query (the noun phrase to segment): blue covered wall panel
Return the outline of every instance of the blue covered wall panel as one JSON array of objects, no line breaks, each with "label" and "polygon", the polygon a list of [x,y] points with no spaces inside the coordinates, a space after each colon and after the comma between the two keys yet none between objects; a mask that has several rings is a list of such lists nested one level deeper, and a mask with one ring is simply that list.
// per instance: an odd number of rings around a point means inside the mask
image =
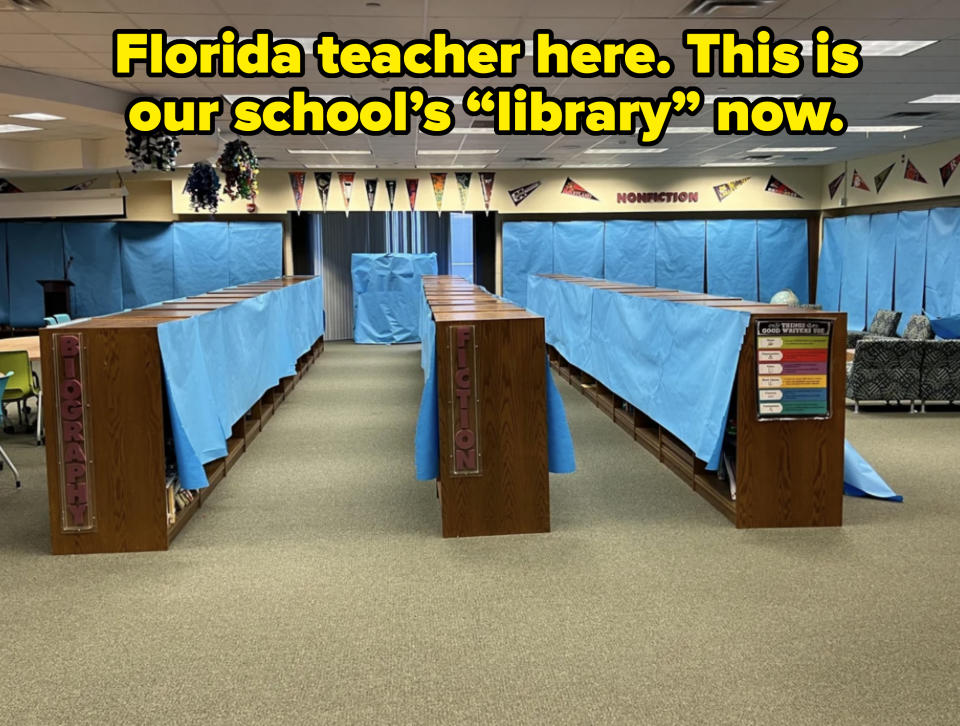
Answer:
[{"label": "blue covered wall panel", "polygon": [[809,281],[809,245],[806,219],[797,218],[784,218],[782,219],[761,219],[757,221],[758,272],[759,284],[759,300],[766,302],[776,293],[785,289],[793,290],[801,303],[808,303],[810,298]]},{"label": "blue covered wall panel", "polygon": [[847,218],[845,229],[843,252],[843,265],[841,277],[840,309],[848,313],[848,330],[863,330],[866,326],[867,265],[869,245],[869,215],[855,215]]},{"label": "blue covered wall panel", "polygon": [[896,246],[898,227],[898,214],[871,214],[869,230],[866,318],[868,326],[879,309],[893,309],[893,296]]},{"label": "blue covered wall panel", "polygon": [[927,245],[925,295],[925,305],[928,316],[935,318],[960,313],[960,284],[956,281],[960,273],[960,208],[950,208],[930,209],[927,233]]},{"label": "blue covered wall panel", "polygon": [[219,222],[190,222],[174,224],[173,231],[174,296],[179,297],[196,295],[229,286],[229,241],[227,224]]},{"label": "blue covered wall panel", "polygon": [[502,239],[502,288],[504,297],[521,306],[525,306],[526,296],[527,276],[531,274],[550,273],[554,272],[553,249],[554,245],[553,234],[554,223],[550,222],[508,222],[503,224]]},{"label": "blue covered wall panel", "polygon": [[104,315],[116,312],[123,308],[123,299],[119,229],[117,223],[99,223],[81,222],[63,224],[63,233],[65,255],[68,261],[72,258],[69,270],[69,278],[74,282],[73,295],[73,311],[75,317],[83,317]]},{"label": "blue covered wall panel", "polygon": [[902,333],[912,315],[921,314],[923,310],[924,290],[926,266],[926,247],[929,210],[905,211],[898,214],[896,238],[894,292],[894,309],[902,313],[897,333]]},{"label": "blue covered wall panel", "polygon": [[602,278],[604,265],[604,223],[600,221],[555,222],[553,233],[553,273]]},{"label": "blue covered wall panel", "polygon": [[282,275],[282,261],[283,231],[281,222],[229,222],[229,286],[274,278]]},{"label": "blue covered wall panel", "polygon": [[656,285],[660,287],[673,288],[685,291],[700,292],[704,291],[705,225],[704,221],[688,220],[657,221],[656,280]]},{"label": "blue covered wall panel", "polygon": [[36,281],[40,279],[58,279],[64,276],[62,224],[58,222],[28,222],[24,223],[9,223],[7,227],[10,303],[10,323],[15,327],[39,327],[43,325],[44,311],[42,287]]},{"label": "blue covered wall panel", "polygon": [[735,219],[711,220],[706,222],[707,292],[712,294],[744,298],[748,300],[756,300],[758,292],[757,237],[757,224],[755,220]]},{"label": "blue covered wall panel", "polygon": [[632,220],[606,221],[604,233],[604,278],[617,281],[650,286],[655,285],[656,277],[656,223],[652,221]]},{"label": "blue covered wall panel", "polygon": [[822,244],[819,256],[818,267],[816,302],[822,306],[824,310],[835,311],[840,310],[840,295],[843,261],[843,248],[846,231],[846,217],[826,218],[823,223],[823,233]]},{"label": "blue covered wall panel", "polygon": [[174,234],[172,225],[157,223],[125,223],[120,225],[121,241],[121,260],[123,280],[123,306],[129,308],[152,304],[174,298],[174,263],[173,244]]}]

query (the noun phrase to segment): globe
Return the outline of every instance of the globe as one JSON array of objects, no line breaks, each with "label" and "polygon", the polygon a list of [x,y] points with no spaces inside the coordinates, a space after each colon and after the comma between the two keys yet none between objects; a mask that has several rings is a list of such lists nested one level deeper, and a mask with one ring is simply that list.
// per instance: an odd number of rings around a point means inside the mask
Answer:
[{"label": "globe", "polygon": [[798,306],[800,303],[799,299],[793,291],[789,289],[785,289],[774,294],[770,300],[770,304],[778,304],[792,306]]}]

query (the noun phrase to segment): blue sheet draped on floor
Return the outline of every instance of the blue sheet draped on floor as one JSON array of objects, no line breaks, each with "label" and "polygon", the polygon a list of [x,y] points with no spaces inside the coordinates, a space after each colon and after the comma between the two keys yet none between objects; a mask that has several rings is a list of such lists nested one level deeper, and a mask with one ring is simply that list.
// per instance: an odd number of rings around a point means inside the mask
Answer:
[{"label": "blue sheet draped on floor", "polygon": [[[416,476],[418,480],[431,480],[439,477],[439,436],[435,344],[436,326],[421,286],[419,317],[419,329],[422,341],[421,360],[425,383],[422,392],[415,438],[415,460]],[[576,470],[573,443],[562,400],[550,373],[549,364],[545,359],[546,373],[547,401],[548,467],[551,473],[572,473]]]},{"label": "blue sheet draped on floor", "polygon": [[[606,387],[670,431],[712,469],[717,469],[743,337],[750,320],[750,313],[633,296],[549,278],[530,276],[527,282],[527,308],[545,317],[546,340],[569,362],[603,383]],[[845,449],[844,487],[847,494],[902,501],[847,442]],[[707,345],[710,355],[703,355]]]},{"label": "blue sheet draped on floor", "polygon": [[322,279],[315,278],[189,318],[160,324],[157,328],[179,475],[183,487],[189,489],[205,488],[208,484],[203,464],[225,456],[233,424],[269,389],[278,384],[281,378],[294,375],[297,358],[307,352],[324,331]]}]

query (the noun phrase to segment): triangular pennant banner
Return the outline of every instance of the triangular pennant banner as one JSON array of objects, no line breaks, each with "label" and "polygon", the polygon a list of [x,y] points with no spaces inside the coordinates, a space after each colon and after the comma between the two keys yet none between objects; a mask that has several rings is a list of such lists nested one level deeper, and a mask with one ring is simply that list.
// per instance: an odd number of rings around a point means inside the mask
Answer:
[{"label": "triangular pennant banner", "polygon": [[96,178],[94,177],[83,182],[72,185],[65,188],[61,191],[82,191],[88,189],[95,182]]},{"label": "triangular pennant banner", "polygon": [[876,175],[874,176],[874,180],[877,193],[879,193],[886,181],[895,165],[895,163],[891,163],[890,165]]},{"label": "triangular pennant banner", "polygon": [[445,173],[431,173],[431,178],[433,190],[436,202],[438,216],[441,212],[447,174]]},{"label": "triangular pennant banner", "polygon": [[855,168],[852,176],[851,187],[865,191],[870,191],[869,187],[865,181]]},{"label": "triangular pennant banner", "polygon": [[912,161],[908,159],[906,163],[906,168],[904,174],[904,179],[926,184],[926,180]]},{"label": "triangular pennant banner", "polygon": [[516,207],[518,206],[538,188],[543,184],[539,180],[508,191],[508,194]]},{"label": "triangular pennant banner", "polygon": [[943,186],[945,187],[955,171],[960,165],[960,155],[957,155],[943,166],[939,170]]},{"label": "triangular pennant banner", "polygon": [[397,185],[397,179],[387,179],[385,182],[387,192],[390,211],[393,212],[394,208],[394,204]]},{"label": "triangular pennant banner", "polygon": [[827,184],[830,198],[832,200],[841,186],[845,177],[846,172],[843,172]]},{"label": "triangular pennant banner", "polygon": [[481,183],[481,190],[484,203],[485,211],[488,215],[495,179],[495,172],[477,172]]},{"label": "triangular pennant banner", "polygon": [[799,198],[803,198],[797,192],[773,176],[771,176],[765,188],[765,191],[781,195]]},{"label": "triangular pennant banner", "polygon": [[304,172],[290,172],[289,176],[297,212],[299,213],[301,209],[306,173]]},{"label": "triangular pennant banner", "polygon": [[469,190],[472,177],[472,172],[458,172],[455,174],[461,205],[461,210],[465,213],[467,204]]},{"label": "triangular pennant banner", "polygon": [[568,195],[583,199],[598,201],[598,198],[588,191],[583,187],[569,177],[567,177],[561,191],[562,194]]},{"label": "triangular pennant banner", "polygon": [[349,216],[349,208],[355,176],[355,172],[339,172],[338,174],[344,202],[344,208],[346,216]]},{"label": "triangular pennant banner", "polygon": [[320,199],[323,213],[327,211],[327,207],[332,176],[332,172],[314,172],[315,181]]},{"label": "triangular pennant banner", "polygon": [[410,211],[416,211],[416,200],[418,191],[419,179],[415,178],[406,178],[405,183],[406,189],[408,196]]},{"label": "triangular pennant banner", "polygon": [[378,178],[364,179],[365,188],[368,201],[368,206],[370,211],[374,211],[374,206],[378,184]]},{"label": "triangular pennant banner", "polygon": [[0,178],[0,194],[13,193],[22,193],[22,189],[16,186],[4,178]]},{"label": "triangular pennant banner", "polygon": [[737,189],[748,181],[752,177],[744,177],[744,178],[733,180],[729,182],[714,186],[713,188],[717,196],[719,202],[721,202]]}]

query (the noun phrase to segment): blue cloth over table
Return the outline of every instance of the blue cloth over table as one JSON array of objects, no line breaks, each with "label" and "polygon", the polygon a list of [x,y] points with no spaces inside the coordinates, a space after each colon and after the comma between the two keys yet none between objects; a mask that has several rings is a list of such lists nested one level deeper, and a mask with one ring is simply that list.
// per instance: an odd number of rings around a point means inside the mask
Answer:
[{"label": "blue cloth over table", "polygon": [[[417,480],[431,480],[439,477],[439,434],[435,344],[435,325],[421,285],[420,321],[423,338],[421,356],[421,365],[424,371],[425,385],[422,393],[415,436],[415,467]],[[546,370],[546,406],[548,445],[548,470],[553,473],[572,473],[576,468],[572,437],[570,433],[563,403],[549,370],[549,362],[545,360]]]},{"label": "blue cloth over table", "polygon": [[359,343],[387,344],[398,343],[412,343],[420,341],[420,323],[419,306],[422,288],[421,279],[423,275],[437,275],[438,269],[436,253],[424,254],[353,254],[351,271],[353,284],[354,320],[354,342]]},{"label": "blue cloth over table", "polygon": [[189,318],[159,324],[157,329],[181,486],[188,489],[204,488],[208,484],[203,464],[225,456],[232,427],[259,398],[282,378],[296,374],[296,359],[305,353],[323,333],[323,287],[321,278],[314,278]]}]

